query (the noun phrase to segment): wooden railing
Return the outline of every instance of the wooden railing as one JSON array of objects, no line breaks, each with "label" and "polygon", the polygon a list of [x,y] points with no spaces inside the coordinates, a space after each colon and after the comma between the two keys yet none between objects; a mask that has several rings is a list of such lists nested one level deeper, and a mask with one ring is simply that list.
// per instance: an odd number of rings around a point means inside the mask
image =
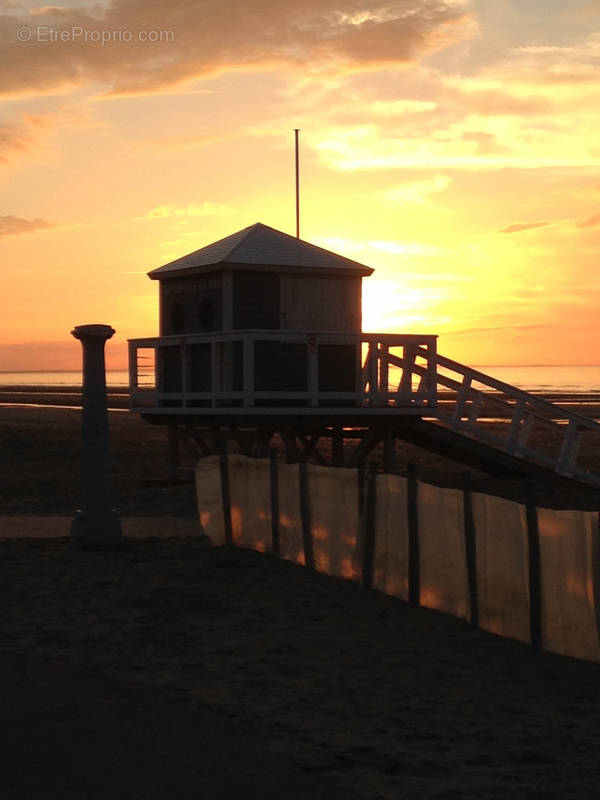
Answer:
[{"label": "wooden railing", "polygon": [[285,413],[310,413],[310,409],[326,406],[330,414],[351,407],[360,413],[375,408],[381,413],[392,413],[400,408],[406,413],[421,413],[425,409],[434,410],[436,402],[435,358],[436,336],[243,330],[232,332],[184,335],[130,340],[129,349],[131,410],[162,413],[201,414],[203,408],[220,414],[242,407],[247,413],[270,414],[276,408]]},{"label": "wooden railing", "polygon": [[307,415],[314,414],[368,416],[417,415],[518,458],[523,458],[560,473],[600,486],[600,479],[592,474],[578,454],[583,437],[596,437],[595,446],[600,442],[600,425],[590,418],[560,408],[545,400],[436,353],[436,336],[242,330],[238,331],[129,340],[130,368],[130,407],[135,412],[177,415],[229,414],[262,415]]},{"label": "wooden railing", "polygon": [[[596,447],[600,442],[600,425],[592,419],[564,409],[539,397],[436,353],[436,378],[439,402],[435,418],[453,430],[517,457],[527,459],[552,469],[562,475],[579,478],[600,486],[600,480],[578,462],[583,438],[588,434],[596,438]],[[420,351],[421,358],[425,358],[425,351]],[[417,365],[414,370],[418,372],[422,369]],[[493,424],[500,421],[505,424]]]}]

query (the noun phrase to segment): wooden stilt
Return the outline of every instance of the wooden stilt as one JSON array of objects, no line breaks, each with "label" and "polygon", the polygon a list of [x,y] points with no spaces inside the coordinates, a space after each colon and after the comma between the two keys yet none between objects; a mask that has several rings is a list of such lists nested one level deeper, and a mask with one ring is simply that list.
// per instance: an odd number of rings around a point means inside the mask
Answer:
[{"label": "wooden stilt", "polygon": [[418,606],[420,601],[420,562],[419,539],[418,510],[418,485],[415,464],[408,464],[408,481],[407,516],[409,543],[409,562],[408,566],[409,592],[409,603],[414,606]]},{"label": "wooden stilt", "polygon": [[277,451],[273,450],[270,451],[270,490],[271,512],[272,550],[273,555],[279,557],[280,553],[280,535],[279,512],[279,487],[278,456]]},{"label": "wooden stilt", "polygon": [[542,618],[541,577],[540,549],[538,519],[534,488],[530,481],[526,483],[526,508],[528,539],[529,567],[530,626],[531,646],[538,651],[542,649]]},{"label": "wooden stilt", "polygon": [[377,464],[372,461],[369,466],[369,473],[367,479],[365,502],[363,511],[364,529],[363,555],[362,562],[362,585],[364,589],[371,589],[373,585],[373,573],[375,541],[376,503],[376,484]]},{"label": "wooden stilt", "polygon": [[470,625],[475,628],[479,626],[478,592],[477,573],[476,540],[476,535],[472,507],[471,474],[466,471],[463,475],[463,507],[466,563],[470,603]]}]

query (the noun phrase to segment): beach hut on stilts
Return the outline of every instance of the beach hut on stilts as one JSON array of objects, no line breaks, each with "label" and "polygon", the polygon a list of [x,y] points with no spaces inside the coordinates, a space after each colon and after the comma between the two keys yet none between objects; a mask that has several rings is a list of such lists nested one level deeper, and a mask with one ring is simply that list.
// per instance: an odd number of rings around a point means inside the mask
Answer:
[{"label": "beach hut on stilts", "polygon": [[[600,487],[600,480],[578,463],[580,438],[590,431],[600,432],[600,426],[588,418],[561,410],[547,401],[439,354],[436,336],[413,333],[374,333],[361,330],[361,282],[373,273],[372,268],[258,222],[147,273],[159,286],[159,336],[129,340],[130,410],[168,431],[171,474],[177,471],[179,442],[191,438],[201,454],[214,453],[234,443],[244,454],[265,455],[275,442],[284,449],[288,461],[309,459],[334,466],[360,466],[380,447],[385,470],[394,470],[398,441],[407,441],[485,471],[513,475],[558,473]],[[548,452],[536,430],[550,425],[559,448]],[[488,421],[501,417],[505,424],[492,430]]]}]

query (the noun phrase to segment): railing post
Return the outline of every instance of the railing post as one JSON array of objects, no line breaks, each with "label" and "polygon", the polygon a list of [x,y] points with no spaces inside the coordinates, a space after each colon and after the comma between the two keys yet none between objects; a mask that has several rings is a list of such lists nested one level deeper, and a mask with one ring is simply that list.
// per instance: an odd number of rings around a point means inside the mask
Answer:
[{"label": "railing post", "polygon": [[255,372],[254,367],[254,340],[246,337],[243,341],[243,390],[244,394],[243,403],[244,407],[254,406],[254,386],[255,388],[254,376]]},{"label": "railing post", "polygon": [[434,407],[437,406],[437,384],[438,380],[437,369],[437,342],[434,338],[433,342],[427,345],[427,375],[429,404]]},{"label": "railing post", "polygon": [[403,366],[398,393],[406,400],[410,401],[412,393],[412,381],[413,369],[415,364],[416,354],[414,346],[408,344],[403,347]]},{"label": "railing post", "polygon": [[211,388],[211,407],[213,408],[217,405],[216,400],[216,394],[218,387],[218,370],[217,363],[219,343],[211,340],[210,347],[210,360],[211,382],[210,384]]},{"label": "railing post", "polygon": [[384,405],[388,405],[389,381],[389,346],[382,342],[380,345],[380,385],[379,387],[380,391],[386,395],[382,400]]},{"label": "railing post", "polygon": [[185,341],[182,341],[180,348],[181,364],[182,386],[182,407],[187,407],[187,395],[189,391],[191,374],[191,367],[190,350]]},{"label": "railing post", "polygon": [[570,420],[566,430],[557,463],[557,471],[565,475],[569,475],[572,471],[575,465],[580,445],[579,436],[579,428],[576,420]]},{"label": "railing post", "polygon": [[367,364],[369,388],[369,393],[371,396],[371,402],[374,403],[376,394],[378,387],[378,342],[371,341],[369,345]]},{"label": "railing post", "polygon": [[161,344],[157,344],[156,348],[155,363],[155,384],[157,393],[162,393],[164,389],[165,376],[164,361]]},{"label": "railing post", "polygon": [[470,393],[472,377],[465,371],[460,389],[458,393],[455,410],[451,420],[451,427],[455,430],[461,427],[462,417],[465,412],[465,407]]},{"label": "railing post", "polygon": [[318,405],[318,379],[319,375],[318,368],[318,346],[316,342],[309,342],[307,345],[307,364],[308,380],[309,406],[314,407]]},{"label": "railing post", "polygon": [[138,374],[138,368],[137,347],[134,342],[128,342],[128,361],[129,383],[129,405],[130,411],[134,406],[134,396],[136,395],[139,383]]},{"label": "railing post", "polygon": [[526,412],[526,407],[525,402],[520,398],[516,403],[510,424],[509,433],[505,449],[508,454],[514,454],[518,448],[522,423]]}]

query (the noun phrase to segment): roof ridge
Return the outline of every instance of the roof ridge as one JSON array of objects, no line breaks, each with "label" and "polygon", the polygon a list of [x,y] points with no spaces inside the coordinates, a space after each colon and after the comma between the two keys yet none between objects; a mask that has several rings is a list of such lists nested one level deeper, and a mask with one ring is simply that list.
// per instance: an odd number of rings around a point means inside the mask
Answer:
[{"label": "roof ridge", "polygon": [[[225,258],[229,258],[245,241],[250,234],[252,232],[258,227],[268,227],[259,222],[253,224],[238,232],[238,233],[242,233],[245,231],[247,231],[236,243],[231,249],[227,251]],[[235,233],[230,235],[235,236]]]}]

